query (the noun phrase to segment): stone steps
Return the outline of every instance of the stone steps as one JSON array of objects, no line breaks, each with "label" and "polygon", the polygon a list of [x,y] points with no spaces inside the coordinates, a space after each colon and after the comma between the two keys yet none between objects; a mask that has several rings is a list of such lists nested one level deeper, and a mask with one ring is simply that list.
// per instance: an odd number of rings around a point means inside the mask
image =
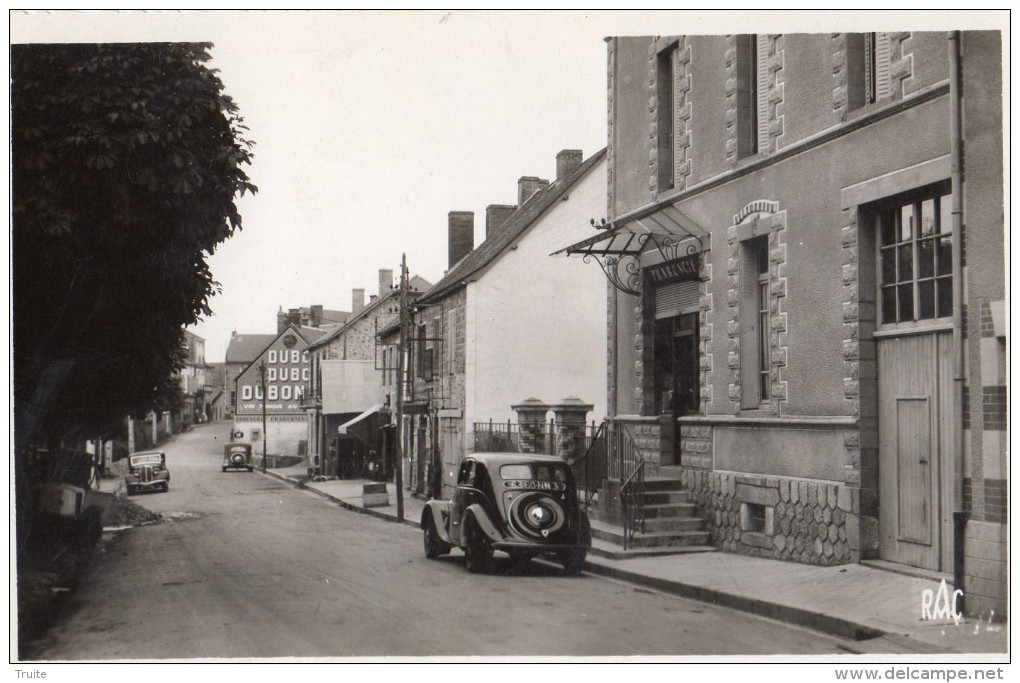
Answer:
[{"label": "stone steps", "polygon": [[645,557],[655,557],[671,555],[680,555],[693,553],[716,552],[717,548],[707,545],[657,546],[645,547],[629,547],[625,552],[621,544],[604,540],[594,537],[588,554],[609,559],[621,560]]},{"label": "stone steps", "polygon": [[[628,542],[628,549],[677,547],[692,546],[707,546],[709,542],[709,531],[647,531],[638,533]],[[622,549],[624,536],[622,527],[594,520],[591,524],[593,538],[608,542]]]},{"label": "stone steps", "polygon": [[[709,547],[709,534],[702,519],[697,514],[697,507],[691,500],[689,493],[681,489],[681,482],[676,478],[658,476],[646,478],[643,497],[645,517],[643,531],[636,534],[628,543],[628,553],[640,550],[647,552],[653,549]],[[604,504],[598,507],[599,516],[592,523],[592,536],[603,542],[617,546],[621,552],[624,538],[619,497],[619,482],[610,482],[608,488],[599,492]]]}]

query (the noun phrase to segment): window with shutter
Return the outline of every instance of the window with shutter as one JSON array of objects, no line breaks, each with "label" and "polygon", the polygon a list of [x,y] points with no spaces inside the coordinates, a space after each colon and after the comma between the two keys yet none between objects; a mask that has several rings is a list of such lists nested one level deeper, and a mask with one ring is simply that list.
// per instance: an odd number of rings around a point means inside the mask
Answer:
[{"label": "window with shutter", "polygon": [[674,187],[675,179],[675,163],[674,106],[678,44],[675,42],[659,52],[657,57],[656,90],[657,171],[657,185],[660,192]]},{"label": "window with shutter", "polygon": [[859,33],[847,34],[846,41],[847,99],[847,109],[851,111],[888,98],[890,93],[890,44],[889,33]]},{"label": "window with shutter", "polygon": [[770,375],[771,357],[769,319],[769,298],[768,235],[750,238],[742,243],[739,277],[740,281],[740,365],[741,409],[756,409],[769,400],[771,385]]},{"label": "window with shutter", "polygon": [[751,156],[767,150],[768,130],[768,97],[767,84],[768,62],[768,35],[744,34],[736,37],[735,49],[736,83],[736,140],[738,157]]},{"label": "window with shutter", "polygon": [[756,115],[755,119],[756,135],[754,153],[769,152],[769,136],[768,81],[768,35],[756,35],[755,40],[756,57],[754,93],[756,100]]}]

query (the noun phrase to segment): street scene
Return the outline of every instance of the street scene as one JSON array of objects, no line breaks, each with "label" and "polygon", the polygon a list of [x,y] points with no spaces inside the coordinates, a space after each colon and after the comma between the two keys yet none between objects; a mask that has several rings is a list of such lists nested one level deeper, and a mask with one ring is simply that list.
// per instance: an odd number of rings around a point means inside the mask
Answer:
[{"label": "street scene", "polygon": [[[825,676],[912,677],[871,663],[1010,662],[1008,267],[1003,118],[1008,12],[949,13],[935,26],[920,13],[526,12],[431,11],[11,12],[12,254],[12,663],[19,678],[56,663],[588,662],[829,665]],[[957,677],[1003,678],[994,666]]]},{"label": "street scene", "polygon": [[435,561],[425,559],[420,531],[355,513],[262,474],[220,471],[224,425],[205,425],[180,436],[165,448],[173,465],[170,491],[136,495],[136,503],[161,515],[162,522],[111,533],[86,587],[68,605],[68,615],[44,637],[28,646],[24,660],[183,660],[196,658],[534,656],[728,655],[777,653],[820,654],[843,653],[836,638],[695,601],[666,597],[647,589],[594,577],[563,577],[560,567],[536,562],[511,570],[509,562],[497,557],[491,574],[479,577],[466,572],[459,552]]}]

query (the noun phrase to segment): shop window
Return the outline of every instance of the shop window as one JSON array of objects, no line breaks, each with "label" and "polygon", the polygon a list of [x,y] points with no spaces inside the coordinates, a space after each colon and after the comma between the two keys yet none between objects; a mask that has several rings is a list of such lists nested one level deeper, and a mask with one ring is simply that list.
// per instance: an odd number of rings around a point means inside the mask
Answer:
[{"label": "shop window", "polygon": [[771,391],[770,294],[769,251],[767,234],[746,240],[741,245],[741,287],[740,310],[741,329],[740,344],[741,389],[741,407],[745,409],[756,409],[769,402]]},{"label": "shop window", "polygon": [[876,216],[879,241],[879,288],[881,323],[886,325],[944,318],[952,316],[953,299],[952,286],[952,246],[950,196],[943,190],[935,190],[911,199],[887,205]]}]

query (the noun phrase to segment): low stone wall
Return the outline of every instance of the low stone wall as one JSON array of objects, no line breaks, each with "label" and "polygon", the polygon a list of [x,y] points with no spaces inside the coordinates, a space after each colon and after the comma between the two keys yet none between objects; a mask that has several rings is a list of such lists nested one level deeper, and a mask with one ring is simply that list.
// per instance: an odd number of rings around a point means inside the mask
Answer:
[{"label": "low stone wall", "polygon": [[[860,556],[859,494],[856,488],[816,481],[751,476],[702,470],[684,467],[681,472],[683,487],[690,492],[709,531],[712,544],[729,552],[818,565],[834,565],[859,562]],[[747,504],[764,514],[760,529],[756,529]]]}]

